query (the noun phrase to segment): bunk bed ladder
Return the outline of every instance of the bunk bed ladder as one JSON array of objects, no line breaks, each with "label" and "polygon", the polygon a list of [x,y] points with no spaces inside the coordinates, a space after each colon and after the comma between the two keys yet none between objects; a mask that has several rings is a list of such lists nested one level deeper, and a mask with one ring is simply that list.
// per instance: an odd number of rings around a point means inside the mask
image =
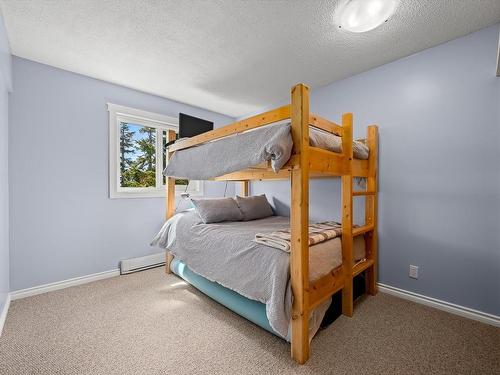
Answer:
[{"label": "bunk bed ladder", "polygon": [[[377,292],[377,190],[378,130],[376,125],[368,126],[366,141],[370,152],[368,160],[368,175],[366,179],[366,190],[353,192],[352,160],[353,156],[352,143],[352,114],[348,113],[343,115],[342,122],[343,131],[342,138],[343,151],[349,164],[348,169],[349,174],[342,176],[342,243],[343,269],[345,273],[344,287],[342,291],[342,313],[347,316],[353,316],[353,278],[366,270],[366,292],[374,296]],[[353,227],[353,199],[357,196],[365,196],[365,225],[357,227]],[[364,235],[366,246],[366,260],[353,266],[353,237]]]},{"label": "bunk bed ladder", "polygon": [[366,180],[365,213],[365,226],[372,228],[364,234],[366,245],[366,254],[367,262],[372,263],[366,270],[366,292],[370,295],[375,295],[377,292],[377,248],[377,206],[378,190],[377,181],[378,147],[378,131],[377,126],[373,125],[367,128],[367,135],[366,139],[367,145],[370,150],[368,165],[369,174]]},{"label": "bunk bed ladder", "polygon": [[366,260],[355,265],[353,269],[353,278],[362,272],[366,271],[366,292],[370,295],[375,295],[377,292],[377,160],[378,156],[377,152],[378,138],[377,127],[373,125],[368,127],[366,141],[370,151],[368,162],[368,175],[366,178],[366,190],[353,192],[352,196],[365,196],[365,225],[357,227],[352,229],[353,237],[363,235],[365,240],[366,248]]}]

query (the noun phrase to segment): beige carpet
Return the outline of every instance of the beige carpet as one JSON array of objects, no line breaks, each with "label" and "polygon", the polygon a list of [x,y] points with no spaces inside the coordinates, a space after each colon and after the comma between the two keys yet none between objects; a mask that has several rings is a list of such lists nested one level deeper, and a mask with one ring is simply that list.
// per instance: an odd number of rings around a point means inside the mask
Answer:
[{"label": "beige carpet", "polygon": [[283,374],[500,374],[500,329],[445,313],[383,294],[365,298],[356,305],[354,318],[341,317],[313,340],[311,360],[304,366],[297,365],[289,358],[289,345],[209,299],[173,275],[166,276],[160,268],[101,281],[12,302],[0,344],[0,374]]}]

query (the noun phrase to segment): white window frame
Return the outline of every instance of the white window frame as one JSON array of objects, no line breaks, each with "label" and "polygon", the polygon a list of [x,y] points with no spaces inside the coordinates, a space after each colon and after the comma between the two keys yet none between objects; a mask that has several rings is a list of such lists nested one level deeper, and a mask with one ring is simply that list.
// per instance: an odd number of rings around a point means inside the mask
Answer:
[{"label": "white window frame", "polygon": [[[166,187],[163,181],[163,160],[166,156],[163,150],[163,131],[173,130],[178,133],[178,118],[163,115],[123,106],[111,103],[107,103],[107,109],[109,113],[109,198],[136,198],[159,197],[165,197],[166,191]],[[119,129],[122,122],[132,123],[156,128],[156,187],[120,187],[120,134]],[[183,185],[176,185],[176,197],[185,191],[193,196],[203,196],[203,181],[190,181],[187,191]]]}]

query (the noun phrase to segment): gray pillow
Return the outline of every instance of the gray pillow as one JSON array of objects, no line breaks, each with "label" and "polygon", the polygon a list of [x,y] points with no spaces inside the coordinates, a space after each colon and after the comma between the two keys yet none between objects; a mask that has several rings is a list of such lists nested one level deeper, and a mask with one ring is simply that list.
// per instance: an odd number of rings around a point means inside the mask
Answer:
[{"label": "gray pillow", "polygon": [[243,197],[237,196],[236,199],[238,206],[241,211],[243,216],[243,220],[246,221],[265,218],[273,215],[272,209],[265,195],[265,194],[259,196]]},{"label": "gray pillow", "polygon": [[205,224],[227,221],[242,221],[242,214],[236,202],[233,198],[215,198],[213,199],[190,199],[200,217]]}]

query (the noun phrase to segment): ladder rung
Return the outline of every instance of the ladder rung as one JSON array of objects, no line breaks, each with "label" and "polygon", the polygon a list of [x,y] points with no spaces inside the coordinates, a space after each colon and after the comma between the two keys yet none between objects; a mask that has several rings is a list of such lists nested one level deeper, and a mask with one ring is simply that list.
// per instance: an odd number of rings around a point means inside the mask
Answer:
[{"label": "ladder rung", "polygon": [[354,191],[353,194],[353,196],[359,196],[374,195],[376,194],[375,191]]},{"label": "ladder rung", "polygon": [[373,225],[363,225],[365,226],[361,226],[353,228],[352,233],[353,237],[361,235],[368,232],[373,231],[374,228]]}]

